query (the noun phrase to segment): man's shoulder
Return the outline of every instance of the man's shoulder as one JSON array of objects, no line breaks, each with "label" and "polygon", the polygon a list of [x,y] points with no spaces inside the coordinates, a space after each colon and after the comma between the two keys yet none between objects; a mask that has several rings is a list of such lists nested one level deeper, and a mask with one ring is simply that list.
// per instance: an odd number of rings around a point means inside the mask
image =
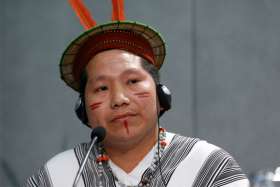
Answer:
[{"label": "man's shoulder", "polygon": [[[173,179],[175,181],[171,180],[171,184],[176,183],[183,183],[181,184],[189,183],[194,185],[192,186],[200,186],[199,184],[206,184],[201,186],[216,185],[219,186],[223,183],[225,185],[233,186],[237,184],[241,184],[238,186],[248,186],[248,180],[246,176],[242,171],[239,165],[229,153],[220,147],[203,140],[196,138],[186,137],[178,135],[174,135],[173,139],[174,147],[180,147],[180,151],[176,151],[176,157],[182,157],[183,153],[184,156],[173,175],[178,176]],[[187,181],[184,180],[186,173],[188,177]],[[183,179],[180,181],[177,179]],[[181,155],[177,153],[182,153]]]},{"label": "man's shoulder", "polygon": [[64,165],[70,162],[71,162],[76,159],[75,152],[74,154],[74,149],[70,149],[68,150],[67,150],[57,154],[47,161],[45,165],[49,167],[56,167],[60,165]]},{"label": "man's shoulder", "polygon": [[[65,151],[58,154],[53,157],[44,164],[37,172],[27,179],[24,185],[24,187],[35,187],[40,186],[44,187],[51,186],[71,186],[71,183],[75,175],[76,171],[78,167],[78,163],[75,158],[75,154],[73,149],[72,149]],[[67,178],[69,180],[63,180]],[[73,165],[74,167],[76,169],[73,169]],[[67,176],[66,178],[64,177]]]},{"label": "man's shoulder", "polygon": [[[79,164],[75,151],[76,147],[74,149],[70,149],[62,152],[58,154],[53,157],[48,161],[47,162],[44,167],[48,174],[50,179],[52,182],[54,186],[68,186],[72,184],[76,174],[79,168]],[[66,175],[68,180],[64,180]],[[78,147],[81,145],[76,146]]]},{"label": "man's shoulder", "polygon": [[197,138],[193,137],[183,136],[179,134],[171,133],[168,134],[172,134],[172,142],[174,146],[178,146],[187,148],[192,149],[189,151],[194,151],[200,154],[209,154],[213,151],[218,150],[222,150],[221,148],[204,140]]},{"label": "man's shoulder", "polygon": [[78,162],[77,157],[77,151],[81,149],[84,149],[87,145],[86,143],[83,143],[76,145],[74,148],[66,150],[57,154],[50,159],[46,162],[45,166],[52,167],[58,167],[68,165],[68,163]]},{"label": "man's shoulder", "polygon": [[179,157],[183,158],[181,164],[185,164],[184,163],[188,166],[192,165],[198,169],[202,167],[207,167],[208,164],[213,162],[214,161],[218,163],[224,161],[232,163],[236,163],[235,159],[233,158],[231,154],[230,154],[222,148],[218,146],[201,139],[197,138],[183,136],[176,134],[174,134],[170,148],[172,151],[172,149],[176,149],[176,155],[181,156]]}]

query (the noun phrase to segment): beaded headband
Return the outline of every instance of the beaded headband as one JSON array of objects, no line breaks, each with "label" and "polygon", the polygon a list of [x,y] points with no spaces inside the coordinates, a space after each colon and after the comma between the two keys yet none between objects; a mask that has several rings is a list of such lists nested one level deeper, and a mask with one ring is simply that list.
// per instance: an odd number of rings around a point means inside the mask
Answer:
[{"label": "beaded headband", "polygon": [[137,22],[125,21],[125,18],[123,8],[123,0],[112,0],[113,9],[112,16],[112,22],[96,26],[96,22],[90,16],[89,12],[83,4],[81,0],[69,0],[69,2],[73,8],[85,29],[87,30],[74,40],[70,44],[63,53],[60,63],[60,69],[61,77],[66,83],[66,84],[78,92],[80,89],[80,79],[83,71],[90,59],[98,53],[106,50],[115,49],[122,49],[142,57],[152,64],[158,69],[160,68],[164,60],[166,52],[165,48],[165,44],[159,33],[154,29],[146,25]]}]

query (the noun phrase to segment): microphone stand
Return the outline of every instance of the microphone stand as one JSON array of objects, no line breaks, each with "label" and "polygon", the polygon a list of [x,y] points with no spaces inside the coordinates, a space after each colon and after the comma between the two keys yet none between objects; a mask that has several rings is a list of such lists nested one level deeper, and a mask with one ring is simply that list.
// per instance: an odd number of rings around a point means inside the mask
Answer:
[{"label": "microphone stand", "polygon": [[90,146],[84,159],[83,160],[83,161],[80,168],[79,169],[74,181],[73,186],[74,187],[76,187],[81,175],[83,169],[87,160],[88,160],[89,155],[94,145],[97,141],[98,137],[96,135],[92,140]]}]

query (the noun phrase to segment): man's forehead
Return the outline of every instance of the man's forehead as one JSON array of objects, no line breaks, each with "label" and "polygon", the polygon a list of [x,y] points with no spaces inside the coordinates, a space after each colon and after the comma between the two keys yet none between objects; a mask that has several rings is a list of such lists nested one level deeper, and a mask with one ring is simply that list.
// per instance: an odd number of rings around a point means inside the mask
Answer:
[{"label": "man's forehead", "polygon": [[87,70],[92,71],[117,70],[119,70],[129,68],[137,68],[141,67],[142,57],[136,55],[129,52],[123,50],[113,49],[114,50],[110,50],[101,52],[93,57],[91,59],[86,67]]},{"label": "man's forehead", "polygon": [[91,58],[89,62],[94,61],[115,61],[120,59],[126,61],[141,61],[142,57],[141,57],[136,54],[129,52],[125,50],[115,49],[109,49],[111,50],[106,50],[99,53],[95,55]]},{"label": "man's forehead", "polygon": [[122,76],[139,75],[144,73],[146,71],[142,68],[127,68],[120,72],[111,73],[107,73],[103,71],[98,71],[94,74],[95,73],[90,74],[93,76],[88,76],[95,80],[104,80],[112,78],[110,77]]}]

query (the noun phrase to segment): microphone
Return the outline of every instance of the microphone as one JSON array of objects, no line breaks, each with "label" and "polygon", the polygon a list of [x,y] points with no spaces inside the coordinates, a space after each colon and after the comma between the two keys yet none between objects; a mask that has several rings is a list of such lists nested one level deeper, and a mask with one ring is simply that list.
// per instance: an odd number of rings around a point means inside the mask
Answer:
[{"label": "microphone", "polygon": [[101,127],[97,127],[93,129],[91,135],[91,141],[90,146],[82,163],[78,171],[73,184],[73,187],[77,187],[76,186],[78,182],[85,165],[85,164],[88,159],[90,153],[92,149],[94,144],[97,143],[98,143],[104,140],[106,133],[106,132],[105,128]]}]

